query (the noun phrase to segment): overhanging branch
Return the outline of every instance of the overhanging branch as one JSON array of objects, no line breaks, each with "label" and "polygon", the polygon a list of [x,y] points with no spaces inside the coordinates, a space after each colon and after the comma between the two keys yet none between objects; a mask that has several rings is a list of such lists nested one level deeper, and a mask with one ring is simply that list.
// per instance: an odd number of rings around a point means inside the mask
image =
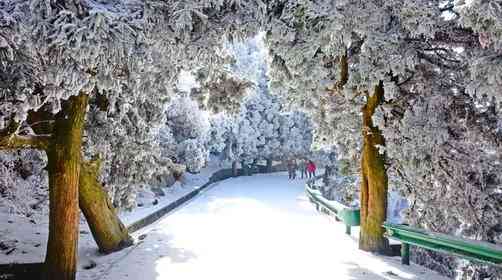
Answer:
[{"label": "overhanging branch", "polygon": [[16,135],[10,135],[0,139],[0,150],[26,149],[47,150],[50,140],[50,135],[22,135],[24,136]]}]

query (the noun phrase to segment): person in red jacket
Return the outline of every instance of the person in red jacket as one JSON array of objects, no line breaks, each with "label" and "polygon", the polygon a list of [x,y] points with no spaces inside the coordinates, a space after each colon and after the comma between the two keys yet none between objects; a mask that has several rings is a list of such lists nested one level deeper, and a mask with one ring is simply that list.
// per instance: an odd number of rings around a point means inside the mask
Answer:
[{"label": "person in red jacket", "polygon": [[309,162],[307,166],[307,170],[309,178],[315,177],[316,166],[313,161],[309,160]]}]

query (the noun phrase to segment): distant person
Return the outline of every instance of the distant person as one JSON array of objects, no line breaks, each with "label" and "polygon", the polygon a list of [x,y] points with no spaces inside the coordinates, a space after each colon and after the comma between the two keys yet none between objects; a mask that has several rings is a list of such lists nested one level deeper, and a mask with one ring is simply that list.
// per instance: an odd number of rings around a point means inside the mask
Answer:
[{"label": "distant person", "polygon": [[297,161],[293,159],[292,174],[292,179],[296,179],[296,172],[298,168],[298,166],[296,162]]},{"label": "distant person", "polygon": [[307,170],[309,178],[312,178],[316,176],[315,174],[316,170],[316,166],[313,161],[310,160],[307,166]]},{"label": "distant person", "polygon": [[299,168],[301,175],[301,179],[307,178],[307,163],[305,159],[301,159],[299,164]]},{"label": "distant person", "polygon": [[329,177],[332,175],[333,171],[332,172],[333,167],[330,165],[326,165],[325,168],[325,170],[323,178],[323,182],[325,186],[329,185]]},{"label": "distant person", "polygon": [[331,176],[333,171],[332,170],[332,166],[330,165],[326,165],[325,168],[325,176],[327,177]]}]

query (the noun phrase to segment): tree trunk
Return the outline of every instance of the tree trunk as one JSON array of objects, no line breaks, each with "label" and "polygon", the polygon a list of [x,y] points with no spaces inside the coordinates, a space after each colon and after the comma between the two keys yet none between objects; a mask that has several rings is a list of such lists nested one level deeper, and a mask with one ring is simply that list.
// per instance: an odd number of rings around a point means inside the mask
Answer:
[{"label": "tree trunk", "polygon": [[384,146],[385,144],[384,138],[379,129],[373,125],[372,118],[376,108],[383,102],[384,96],[383,84],[381,83],[375,87],[373,96],[368,96],[366,105],[362,107],[363,117],[363,148],[361,160],[361,193],[360,197],[361,201],[361,227],[359,243],[359,247],[361,250],[385,254],[388,252],[388,240],[383,236],[384,232],[382,225],[386,219],[388,183],[388,180],[384,163],[384,155],[379,153],[377,145]]},{"label": "tree trunk", "polygon": [[238,175],[238,164],[237,166],[238,162],[237,161],[233,161],[232,164],[232,173],[233,177],[237,177]]},{"label": "tree trunk", "polygon": [[78,206],[78,190],[81,160],[81,152],[82,136],[88,99],[86,94],[81,93],[77,96],[74,96],[63,102],[62,110],[56,115],[53,133],[47,153],[48,157],[49,189],[50,208],[49,217],[49,234],[45,264],[45,279],[71,280],[75,279],[76,273],[79,217]]},{"label": "tree trunk", "polygon": [[266,171],[267,173],[271,173],[272,171],[272,166],[273,162],[272,159],[266,159]]},{"label": "tree trunk", "polygon": [[81,167],[79,190],[79,205],[87,221],[100,252],[105,253],[110,253],[132,245],[133,241],[129,234],[127,229],[120,220],[117,215],[106,192],[102,188],[102,184],[97,180],[100,168],[100,161],[98,160],[92,163],[84,162]]}]

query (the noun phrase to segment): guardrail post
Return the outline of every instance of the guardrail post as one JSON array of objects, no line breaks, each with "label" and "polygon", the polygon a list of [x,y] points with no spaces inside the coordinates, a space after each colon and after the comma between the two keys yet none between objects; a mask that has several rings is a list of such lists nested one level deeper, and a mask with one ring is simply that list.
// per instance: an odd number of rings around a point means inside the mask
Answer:
[{"label": "guardrail post", "polygon": [[350,225],[346,225],[346,228],[345,233],[350,236],[351,234],[351,226]]},{"label": "guardrail post", "polygon": [[410,245],[405,243],[402,243],[401,246],[401,260],[403,265],[409,265],[410,263],[409,259],[410,257]]}]

